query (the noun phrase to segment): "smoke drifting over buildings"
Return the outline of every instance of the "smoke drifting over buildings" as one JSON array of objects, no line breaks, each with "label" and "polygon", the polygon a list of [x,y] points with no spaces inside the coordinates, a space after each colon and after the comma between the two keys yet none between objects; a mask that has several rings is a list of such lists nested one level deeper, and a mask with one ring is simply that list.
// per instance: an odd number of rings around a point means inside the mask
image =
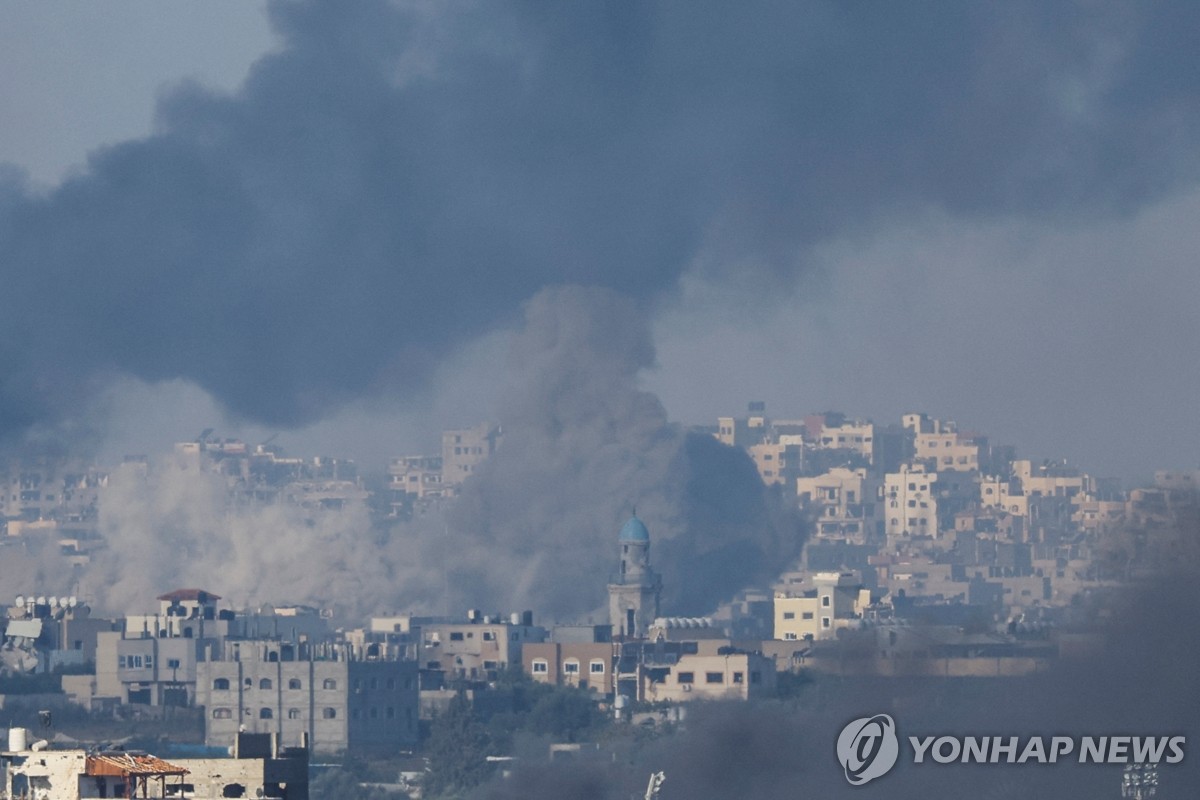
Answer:
[{"label": "smoke drifting over buildings", "polygon": [[634,303],[604,289],[567,288],[543,291],[526,305],[524,326],[513,336],[509,387],[502,402],[505,443],[463,487],[463,494],[446,512],[397,523],[387,532],[371,525],[365,504],[352,504],[335,513],[317,513],[293,504],[232,503],[223,475],[197,471],[197,464],[176,457],[147,470],[140,464],[124,465],[111,476],[100,500],[99,531],[105,542],[82,577],[84,589],[105,608],[127,608],[172,586],[199,585],[243,602],[303,602],[358,613],[406,607],[550,608],[567,619],[602,609],[607,572],[615,568],[612,548],[615,531],[634,506],[655,533],[655,561],[666,574],[664,608],[679,614],[703,614],[753,582],[770,578],[799,555],[804,536],[798,513],[764,486],[746,455],[670,423],[656,397],[637,388],[638,374],[654,361],[646,316]]},{"label": "smoke drifting over buildings", "polygon": [[752,267],[766,274],[803,264],[805,247],[915,206],[939,207],[954,215],[1083,216],[1129,210],[1195,178],[1196,82],[1178,60],[1190,58],[1187,4],[1043,6],[865,9],[834,4],[787,7],[675,4],[549,9],[539,5],[481,5],[456,12],[379,0],[365,3],[275,2],[270,12],[282,46],[256,63],[239,92],[228,97],[185,85],[164,95],[154,135],[94,152],[87,170],[42,196],[6,176],[0,194],[0,250],[5,290],[0,303],[0,429],[11,435],[80,415],[84,397],[114,374],[195,380],[239,415],[280,425],[316,419],[362,393],[411,391],[449,349],[512,317],[518,306],[547,284],[598,284],[644,300],[661,295],[686,268]]},{"label": "smoke drifting over buildings", "polygon": [[[637,388],[638,372],[654,363],[648,323],[634,304],[606,290],[568,288],[542,292],[527,305],[525,329],[515,338],[511,368],[512,384],[504,402],[505,444],[465,489],[452,512],[447,554],[478,553],[477,574],[460,573],[461,583],[506,599],[511,607],[534,599],[569,616],[596,609],[604,602],[597,567],[613,567],[613,535],[633,505],[654,533],[654,561],[665,570],[665,606],[675,613],[704,614],[758,577],[798,556],[802,538],[798,516],[785,512],[782,498],[769,494],[746,455],[670,424],[656,397]],[[509,568],[496,570],[497,559]]]}]

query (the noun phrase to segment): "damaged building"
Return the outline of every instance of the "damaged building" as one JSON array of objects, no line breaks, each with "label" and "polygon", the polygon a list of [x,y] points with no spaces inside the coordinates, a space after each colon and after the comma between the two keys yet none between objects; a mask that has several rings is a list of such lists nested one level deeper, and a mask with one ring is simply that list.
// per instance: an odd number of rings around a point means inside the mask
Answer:
[{"label": "damaged building", "polygon": [[220,798],[257,798],[263,800],[308,800],[308,750],[303,747],[280,747],[278,737],[248,734],[236,736],[232,758],[194,758],[165,760],[149,754],[130,752],[93,753],[81,750],[51,750],[45,741],[28,743],[28,731],[17,728],[9,731],[8,749],[0,753],[0,783],[7,798],[52,798],[56,800],[91,800],[95,798],[179,798],[183,800],[216,800]]}]

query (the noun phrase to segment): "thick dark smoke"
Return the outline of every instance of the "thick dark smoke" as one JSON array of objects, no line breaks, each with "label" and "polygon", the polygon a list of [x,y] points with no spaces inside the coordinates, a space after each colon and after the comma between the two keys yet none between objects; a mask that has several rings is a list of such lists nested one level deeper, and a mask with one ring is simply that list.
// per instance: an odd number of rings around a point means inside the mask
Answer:
[{"label": "thick dark smoke", "polygon": [[463,495],[442,515],[420,516],[384,532],[372,526],[364,504],[352,503],[338,512],[312,511],[286,504],[231,504],[223,475],[196,471],[188,462],[167,459],[145,474],[133,464],[116,470],[100,498],[99,526],[106,543],[80,578],[83,593],[101,607],[117,611],[143,607],[154,596],[177,586],[202,586],[238,604],[301,602],[335,608],[352,619],[370,611],[408,609],[461,613],[467,606],[502,612],[529,608],[564,620],[606,621],[605,586],[617,563],[617,532],[634,507],[651,529],[653,565],[664,574],[664,614],[706,614],[743,587],[770,580],[798,556],[804,533],[797,515],[763,485],[747,456],[708,437],[689,435],[670,422],[656,397],[637,388],[639,375],[654,362],[648,317],[634,302],[605,289],[572,287],[543,290],[526,305],[523,325],[513,333],[508,386],[500,403],[505,433],[502,446],[463,487]]},{"label": "thick dark smoke", "polygon": [[511,385],[502,403],[505,436],[501,449],[468,484],[452,510],[441,546],[453,572],[452,583],[474,601],[552,609],[564,619],[604,607],[604,586],[617,563],[617,531],[634,508],[652,532],[651,562],[664,576],[664,614],[702,614],[756,580],[769,580],[799,555],[803,532],[798,517],[785,511],[782,500],[765,489],[748,457],[705,436],[688,435],[670,422],[657,398],[637,387],[639,373],[654,363],[648,318],[634,303],[608,290],[570,287],[540,292],[526,307],[524,328],[515,336],[509,373]]},{"label": "thick dark smoke", "polygon": [[518,305],[548,284],[602,285],[639,298],[653,298],[694,265],[782,268],[803,261],[804,247],[904,209],[932,205],[957,214],[1076,215],[1127,210],[1196,178],[1197,72],[1191,68],[1196,17],[1190,3],[938,5],[656,3],[480,4],[447,11],[436,5],[279,0],[269,12],[282,46],[257,62],[239,92],[228,97],[185,85],[164,96],[155,135],[96,151],[84,172],[43,196],[0,177],[0,432],[16,433],[74,416],[93,387],[114,373],[195,380],[238,414],[278,425],[320,418],[349,397],[413,388],[448,349],[513,316]]}]

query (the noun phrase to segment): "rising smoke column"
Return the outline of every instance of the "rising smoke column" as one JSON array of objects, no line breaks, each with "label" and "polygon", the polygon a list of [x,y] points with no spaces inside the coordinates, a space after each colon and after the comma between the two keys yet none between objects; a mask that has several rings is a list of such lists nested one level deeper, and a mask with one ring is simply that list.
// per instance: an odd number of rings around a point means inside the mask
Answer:
[{"label": "rising smoke column", "polygon": [[634,508],[652,531],[651,561],[664,578],[663,613],[703,614],[756,580],[773,578],[797,557],[803,538],[798,516],[786,512],[779,498],[764,488],[748,457],[705,436],[689,434],[670,423],[657,397],[638,388],[638,374],[653,365],[654,356],[646,314],[634,302],[604,289],[565,287],[542,291],[526,305],[524,324],[513,340],[509,369],[510,383],[501,405],[505,439],[499,451],[480,468],[449,512],[447,527],[423,563],[447,563],[451,587],[469,605],[548,609],[564,620],[604,608],[607,578],[617,564],[616,532]]},{"label": "rising smoke column", "polygon": [[348,615],[399,609],[459,612],[470,606],[507,611],[529,608],[567,620],[604,612],[605,586],[616,563],[617,532],[634,507],[653,532],[652,561],[664,577],[664,614],[704,614],[745,586],[773,578],[797,557],[804,537],[799,517],[763,485],[746,455],[670,423],[657,398],[637,387],[639,374],[655,362],[648,317],[636,303],[607,289],[562,287],[539,292],[525,307],[523,325],[513,333],[507,384],[500,407],[505,433],[502,448],[463,485],[463,494],[443,512],[397,524],[386,532],[372,526],[365,506],[353,503],[340,512],[310,511],[285,504],[244,506],[229,502],[225,477],[186,460],[166,459],[147,472],[133,464],[117,469],[100,499],[100,529],[105,542],[82,581],[101,607],[116,609],[143,607],[154,596],[177,586],[202,586],[238,604],[299,602],[334,607]]},{"label": "rising smoke column", "polygon": [[13,436],[79,415],[95,383],[121,373],[151,381],[183,377],[204,387],[236,414],[281,426],[313,420],[362,395],[412,391],[451,348],[512,318],[520,304],[546,286],[569,283],[604,286],[643,300],[668,292],[682,272],[699,264],[721,277],[732,263],[762,285],[804,263],[807,247],[925,206],[968,217],[995,215],[1069,219],[1127,211],[1196,179],[1197,73],[1191,67],[1194,16],[1188,3],[862,7],[851,4],[593,3],[582,7],[483,3],[450,10],[418,3],[275,0],[269,10],[281,46],[255,64],[240,90],[228,96],[185,85],[165,93],[153,135],[96,150],[83,171],[46,194],[33,192],[5,170],[0,183],[0,431]]}]

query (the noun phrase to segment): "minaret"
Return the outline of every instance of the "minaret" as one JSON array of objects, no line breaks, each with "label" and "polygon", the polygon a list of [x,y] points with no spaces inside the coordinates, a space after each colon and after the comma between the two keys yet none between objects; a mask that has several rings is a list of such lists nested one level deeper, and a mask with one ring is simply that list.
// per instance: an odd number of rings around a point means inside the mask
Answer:
[{"label": "minaret", "polygon": [[637,518],[635,513],[622,527],[619,537],[620,558],[618,571],[608,586],[609,598],[609,615],[613,635],[628,638],[643,638],[658,614],[661,585],[660,576],[651,569],[649,558],[650,539],[645,525]]}]

